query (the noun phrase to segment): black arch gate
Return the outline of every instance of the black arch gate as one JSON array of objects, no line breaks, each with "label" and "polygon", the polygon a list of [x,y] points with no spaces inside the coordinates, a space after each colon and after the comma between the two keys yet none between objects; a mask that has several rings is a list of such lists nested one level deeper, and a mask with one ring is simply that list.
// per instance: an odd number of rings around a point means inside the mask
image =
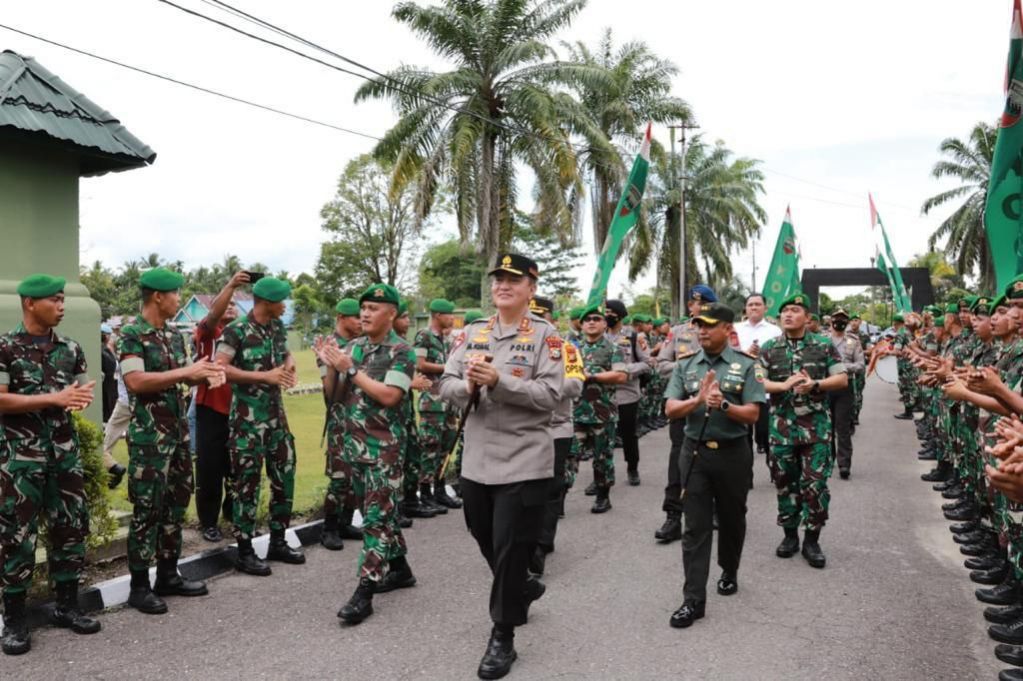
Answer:
[{"label": "black arch gate", "polygon": [[[828,269],[807,269],[802,272],[802,289],[815,303],[819,303],[819,291],[822,286],[889,286],[888,278],[879,270],[874,268],[832,268]],[[910,295],[913,309],[918,311],[934,302],[934,294],[928,269],[919,267],[899,268],[903,281]]]}]

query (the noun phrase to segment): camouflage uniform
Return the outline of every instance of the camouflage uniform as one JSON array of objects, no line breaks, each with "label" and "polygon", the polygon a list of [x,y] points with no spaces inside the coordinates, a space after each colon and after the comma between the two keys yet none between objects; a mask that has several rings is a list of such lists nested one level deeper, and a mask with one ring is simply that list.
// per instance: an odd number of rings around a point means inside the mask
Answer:
[{"label": "camouflage uniform", "polygon": [[[899,356],[897,360],[898,374],[898,383],[901,400],[907,412],[912,411],[919,401],[918,387],[916,383],[918,372],[916,368],[909,359]],[[905,326],[898,331],[893,344],[894,348],[901,351],[910,345],[915,339]]]},{"label": "camouflage uniform", "polygon": [[[432,485],[439,475],[444,462],[454,445],[458,416],[454,410],[449,408],[440,398],[437,382],[435,381],[430,390],[419,393],[419,409],[418,442],[422,453],[419,478],[419,485]],[[423,359],[427,362],[442,365],[446,364],[450,348],[446,338],[437,335],[431,328],[424,328],[417,333],[414,343],[414,349],[417,359]],[[439,379],[439,374],[430,378]]]},{"label": "camouflage uniform", "polygon": [[[147,570],[155,557],[160,560],[176,560],[180,557],[182,526],[194,486],[185,394],[177,384],[159,392],[129,393],[130,421],[127,434],[129,456],[128,477],[128,495],[134,507],[128,537],[128,564],[131,571]],[[181,333],[167,327],[158,330],[140,315],[122,328],[117,348],[124,377],[135,371],[150,373],[171,371],[191,364]]]},{"label": "camouflage uniform", "polygon": [[[770,404],[770,451],[769,464],[778,495],[778,524],[787,529],[796,529],[801,522],[807,530],[818,531],[827,521],[830,495],[827,484],[834,462],[830,449],[831,427],[829,401],[824,391],[800,395],[790,391],[772,394]],[[763,345],[759,360],[766,371],[768,380],[781,383],[804,368],[812,379],[819,381],[845,371],[836,349],[829,339],[807,331],[802,339],[787,339],[784,335],[770,340]]]},{"label": "camouflage uniform", "polygon": [[[0,419],[0,464],[0,585],[5,595],[23,594],[31,583],[40,513],[47,515],[49,576],[56,583],[77,582],[84,566],[85,539],[89,531],[83,472],[77,437],[69,413],[61,409],[48,409],[44,411],[3,415]],[[58,392],[70,385],[87,383],[85,354],[76,342],[54,332],[46,343],[37,344],[20,323],[13,331],[0,337],[0,385],[6,385],[10,394],[37,395]]]},{"label": "camouflage uniform", "polygon": [[[570,479],[574,481],[581,453],[586,452],[593,457],[594,483],[599,487],[612,487],[615,481],[614,458],[614,441],[617,424],[617,409],[615,400],[616,386],[589,380],[584,383],[582,393],[575,402],[573,411],[574,429],[573,447],[565,468],[571,471]],[[610,371],[628,372],[621,349],[605,336],[601,336],[596,342],[592,343],[584,339],[578,351],[586,374],[594,374]]]},{"label": "camouflage uniform", "polygon": [[[335,395],[326,395],[327,405],[326,435],[327,439],[326,464],[325,473],[329,481],[325,495],[323,508],[325,517],[335,516],[341,519],[346,509],[353,510],[359,507],[359,501],[353,492],[351,463],[343,457],[343,411],[337,394],[341,390],[340,385],[336,384]],[[351,341],[336,333],[332,336],[340,349],[344,350]],[[329,369],[317,357],[317,365],[320,369],[323,378]]]},{"label": "camouflage uniform", "polygon": [[[234,383],[232,387],[233,397],[229,419],[230,431],[228,445],[232,460],[232,471],[235,492],[234,517],[234,535],[237,540],[251,540],[255,533],[263,465],[270,482],[269,527],[272,533],[283,534],[290,522],[294,492],[296,458],[293,438],[288,425],[280,386],[257,383],[250,384]],[[289,352],[285,327],[279,319],[273,319],[265,326],[246,316],[242,316],[225,328],[217,353],[228,357],[232,365],[243,371],[259,372],[270,371],[284,364]]]},{"label": "camouflage uniform", "polygon": [[[853,384],[854,394],[854,423],[858,423],[863,404],[863,394],[865,389],[866,379],[866,371],[854,373],[850,378]],[[864,351],[865,357],[869,357],[869,353],[872,347],[870,335],[867,331],[861,329],[858,334],[861,345]]]},{"label": "camouflage uniform", "polygon": [[[388,561],[404,556],[408,549],[398,524],[397,499],[401,484],[401,461],[406,430],[408,401],[404,399],[392,408],[382,406],[353,384],[344,391],[343,407],[345,457],[352,462],[356,495],[362,500],[363,532],[363,546],[359,560],[359,577],[379,582],[384,577]],[[383,342],[374,344],[365,335],[353,341],[350,347],[354,367],[366,373],[370,378],[408,393],[415,370],[415,353],[396,333],[392,332]]]},{"label": "camouflage uniform", "polygon": [[[1020,529],[1014,526],[1019,523],[1015,520],[1023,509],[1023,505],[1008,500],[1003,493],[988,485],[988,492],[993,511],[992,517],[994,528],[999,534],[1000,541],[1003,546],[1012,542],[1014,534],[1018,541],[1020,535]],[[1023,339],[1016,339],[1002,346],[995,366],[1003,383],[1018,391],[1017,384],[1023,371]],[[993,446],[996,442],[994,427],[1002,416],[992,413],[982,412],[982,423],[984,434],[983,446]],[[997,468],[998,462],[994,456],[984,455],[984,462]],[[1015,563],[1013,569],[1018,569]]]},{"label": "camouflage uniform", "polygon": [[[980,430],[980,410],[975,404],[963,402],[960,407],[959,436],[961,451],[958,470],[967,498],[976,500],[982,509],[987,506],[982,445],[982,438]],[[993,343],[984,343],[977,338],[974,344],[975,351],[969,364],[977,368],[995,365],[998,357],[998,347]]]}]

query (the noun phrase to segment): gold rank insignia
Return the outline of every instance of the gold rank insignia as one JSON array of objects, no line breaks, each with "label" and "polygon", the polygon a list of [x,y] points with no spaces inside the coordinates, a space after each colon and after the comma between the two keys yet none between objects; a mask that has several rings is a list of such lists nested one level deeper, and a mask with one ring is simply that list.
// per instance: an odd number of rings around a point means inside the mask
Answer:
[{"label": "gold rank insignia", "polygon": [[740,363],[732,363],[730,366],[731,369],[736,370],[740,370],[742,367]]},{"label": "gold rank insignia", "polygon": [[801,296],[797,296],[794,300],[795,303],[800,305],[804,304],[803,298]]},{"label": "gold rank insignia", "polygon": [[503,259],[502,262],[502,266],[504,267],[508,267],[512,264],[512,260],[510,256],[506,255]]},{"label": "gold rank insignia", "polygon": [[383,289],[379,288],[377,288],[374,292],[374,297],[381,298],[379,297],[384,297],[385,293]]}]

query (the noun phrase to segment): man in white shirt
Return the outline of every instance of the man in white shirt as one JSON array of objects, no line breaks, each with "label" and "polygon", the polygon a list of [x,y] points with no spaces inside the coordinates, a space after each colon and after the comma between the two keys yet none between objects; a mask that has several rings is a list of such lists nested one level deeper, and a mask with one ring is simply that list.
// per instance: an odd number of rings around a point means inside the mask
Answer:
[{"label": "man in white shirt", "polygon": [[[741,350],[755,357],[759,356],[760,349],[766,341],[782,334],[781,329],[775,324],[765,320],[766,306],[764,295],[757,293],[752,293],[746,298],[745,307],[745,320],[734,325],[735,330],[738,336]],[[754,427],[754,437],[758,452],[768,453],[768,417],[769,409],[761,409],[760,417]]]}]

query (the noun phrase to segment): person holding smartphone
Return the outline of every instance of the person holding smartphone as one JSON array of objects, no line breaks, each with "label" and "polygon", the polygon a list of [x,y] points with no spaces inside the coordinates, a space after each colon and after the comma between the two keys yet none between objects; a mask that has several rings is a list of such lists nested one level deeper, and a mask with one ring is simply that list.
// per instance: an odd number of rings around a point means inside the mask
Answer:
[{"label": "person holding smartphone", "polygon": [[515,628],[526,623],[529,605],[543,594],[546,587],[537,580],[527,580],[528,565],[541,530],[555,459],[550,417],[562,401],[564,344],[553,325],[529,312],[529,303],[536,293],[539,272],[536,262],[522,254],[500,254],[491,270],[491,295],[497,314],[468,325],[449,358],[440,381],[440,397],[463,411],[465,441],[460,485],[466,524],[494,575],[490,595],[490,614],[494,625],[488,645],[477,671],[479,678],[494,679],[506,676],[517,656],[513,643]]}]

